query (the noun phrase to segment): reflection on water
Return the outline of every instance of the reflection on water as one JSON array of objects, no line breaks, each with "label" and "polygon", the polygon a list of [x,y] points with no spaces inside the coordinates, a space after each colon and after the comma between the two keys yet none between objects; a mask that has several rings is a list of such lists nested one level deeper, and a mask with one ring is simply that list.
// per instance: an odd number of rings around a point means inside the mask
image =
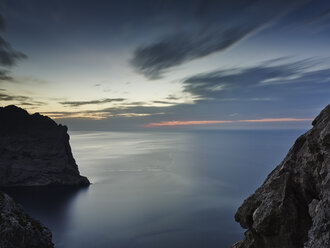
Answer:
[{"label": "reflection on water", "polygon": [[71,145],[81,173],[89,177],[93,184],[88,188],[77,190],[45,188],[13,189],[9,193],[26,208],[29,213],[40,220],[52,230],[56,247],[126,247],[148,248],[189,247],[227,247],[242,237],[242,229],[234,222],[233,215],[243,199],[253,192],[257,186],[261,184],[267,174],[278,164],[301,131],[297,130],[281,131],[212,131],[177,133],[151,133],[71,132]]}]

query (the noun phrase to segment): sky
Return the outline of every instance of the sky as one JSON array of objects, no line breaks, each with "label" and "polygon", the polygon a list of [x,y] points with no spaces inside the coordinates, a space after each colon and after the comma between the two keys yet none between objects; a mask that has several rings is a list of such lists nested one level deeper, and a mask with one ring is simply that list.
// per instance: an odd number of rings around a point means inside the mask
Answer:
[{"label": "sky", "polygon": [[184,1],[158,0],[115,1],[95,0],[91,1],[77,0],[2,0],[0,4],[0,106],[15,104],[26,109],[31,113],[37,112],[52,117],[58,122],[68,125],[71,130],[133,130],[201,128],[306,128],[310,126],[311,121],[330,101],[330,2],[326,0],[278,0],[274,1],[240,0],[233,1],[199,0]]}]

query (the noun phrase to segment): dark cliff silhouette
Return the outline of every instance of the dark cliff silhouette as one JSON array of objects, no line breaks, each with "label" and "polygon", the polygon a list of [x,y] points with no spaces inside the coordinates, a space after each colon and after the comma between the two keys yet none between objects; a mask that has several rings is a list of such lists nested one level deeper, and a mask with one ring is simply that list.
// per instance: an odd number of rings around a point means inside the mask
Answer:
[{"label": "dark cliff silhouette", "polygon": [[89,185],[89,181],[86,177],[80,176],[77,165],[72,155],[69,139],[66,126],[60,125],[48,117],[37,113],[32,115],[23,109],[12,105],[0,108],[0,186],[33,186],[56,185],[65,185],[80,186]]}]

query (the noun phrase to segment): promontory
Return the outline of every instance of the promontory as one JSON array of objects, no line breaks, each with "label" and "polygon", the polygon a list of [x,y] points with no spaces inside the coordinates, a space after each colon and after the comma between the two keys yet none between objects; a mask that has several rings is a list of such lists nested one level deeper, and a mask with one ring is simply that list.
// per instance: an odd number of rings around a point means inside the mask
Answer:
[{"label": "promontory", "polygon": [[13,105],[4,107],[0,107],[0,187],[21,186],[40,186],[53,185],[84,186],[89,185],[88,179],[80,175],[77,165],[71,151],[67,127],[57,123],[49,117],[41,115],[37,113],[31,115],[25,110]]},{"label": "promontory", "polygon": [[329,248],[330,242],[330,105],[328,105],[316,118],[313,122],[313,128],[298,138],[282,162],[269,175],[261,187],[240,206],[235,216],[236,221],[239,222],[242,227],[247,229],[244,239],[231,247],[236,248]]}]

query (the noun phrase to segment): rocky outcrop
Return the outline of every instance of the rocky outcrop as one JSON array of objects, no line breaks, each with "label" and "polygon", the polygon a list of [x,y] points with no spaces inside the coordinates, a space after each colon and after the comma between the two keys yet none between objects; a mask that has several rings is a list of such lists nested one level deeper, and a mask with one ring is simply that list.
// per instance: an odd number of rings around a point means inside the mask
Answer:
[{"label": "rocky outcrop", "polygon": [[1,192],[0,193],[0,248],[24,248],[28,247],[35,248],[47,248],[54,247],[52,240],[52,235],[48,228],[44,226],[39,222],[35,220],[25,213],[23,209],[17,204],[7,195]]},{"label": "rocky outcrop", "polygon": [[235,220],[240,223],[243,228],[247,228],[243,241],[239,242],[231,247],[236,248],[329,248],[330,240],[330,128],[330,105],[328,105],[313,122],[313,128],[297,139],[294,145],[290,150],[284,160],[272,171],[263,184],[253,195],[246,199],[235,215]]},{"label": "rocky outcrop", "polygon": [[13,186],[30,186],[53,185],[69,185],[78,186],[89,185],[89,181],[86,177],[80,176],[77,165],[72,155],[69,139],[66,126],[59,125],[54,121],[48,117],[38,114],[38,113],[31,115],[25,110],[12,105],[0,108],[0,186],[4,187]]}]

